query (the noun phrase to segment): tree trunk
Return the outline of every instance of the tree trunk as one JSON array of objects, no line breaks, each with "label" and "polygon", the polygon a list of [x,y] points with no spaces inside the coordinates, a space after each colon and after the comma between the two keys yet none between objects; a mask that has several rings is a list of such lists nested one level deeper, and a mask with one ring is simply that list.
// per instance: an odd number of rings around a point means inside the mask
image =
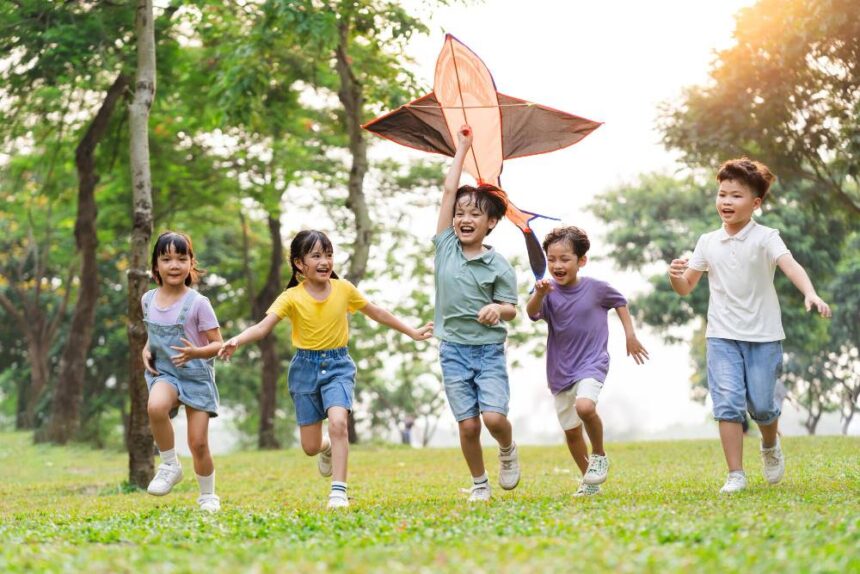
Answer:
[{"label": "tree trunk", "polygon": [[[273,332],[258,342],[262,360],[262,376],[259,400],[260,419],[258,441],[258,447],[262,449],[275,449],[281,447],[275,433],[275,419],[277,404],[277,384],[280,361],[277,348],[278,341]],[[279,213],[268,213],[268,226],[271,244],[271,251],[269,271],[266,282],[254,298],[252,305],[252,313],[256,322],[265,317],[265,312],[281,291],[281,275],[284,257]]]},{"label": "tree trunk", "polygon": [[[349,21],[344,17],[339,24],[339,40],[336,50],[336,68],[340,81],[338,96],[345,110],[345,118],[349,141],[349,148],[352,159],[348,182],[348,195],[346,206],[353,212],[355,219],[355,237],[346,278],[356,285],[363,279],[366,269],[372,237],[372,223],[363,189],[363,181],[368,168],[367,147],[361,127],[361,119],[364,100],[361,87],[352,70],[348,53],[349,31]],[[356,444],[358,440],[353,413],[350,412],[348,423],[349,443]]]},{"label": "tree trunk", "polygon": [[53,396],[51,414],[45,438],[54,444],[64,444],[76,434],[80,425],[80,407],[82,399],[87,357],[89,352],[94,328],[95,310],[99,295],[99,280],[97,258],[97,237],[96,228],[97,210],[95,198],[95,189],[99,179],[95,169],[95,150],[107,130],[117,102],[128,86],[129,78],[124,74],[120,73],[108,91],[100,108],[76,149],[76,166],[79,180],[78,209],[75,228],[76,245],[82,257],[78,298],[73,316],[69,336],[64,348],[59,367],[59,374]]},{"label": "tree trunk", "polygon": [[28,357],[31,371],[29,391],[26,398],[26,404],[21,429],[35,429],[38,425],[36,418],[36,407],[48,383],[50,374],[49,359],[49,352],[50,342],[33,338],[28,343]]},{"label": "tree trunk", "polygon": [[137,74],[133,101],[129,107],[130,157],[133,192],[133,221],[128,279],[128,298],[129,382],[130,406],[127,444],[129,455],[129,483],[145,488],[153,476],[153,441],[148,422],[147,409],[148,392],[143,375],[142,351],[147,339],[147,332],[142,320],[141,298],[148,286],[150,279],[147,262],[147,253],[152,231],[152,195],[148,140],[148,120],[156,88],[155,44],[152,0],[138,0],[135,25],[137,40]]}]

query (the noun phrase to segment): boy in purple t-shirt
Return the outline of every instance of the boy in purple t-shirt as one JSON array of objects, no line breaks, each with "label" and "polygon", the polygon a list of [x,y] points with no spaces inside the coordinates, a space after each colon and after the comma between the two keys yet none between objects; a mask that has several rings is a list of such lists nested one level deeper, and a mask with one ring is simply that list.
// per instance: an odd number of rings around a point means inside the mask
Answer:
[{"label": "boy in purple t-shirt", "polygon": [[[604,450],[602,421],[596,412],[596,404],[607,374],[609,365],[607,311],[612,308],[616,310],[624,328],[627,342],[627,355],[633,357],[637,364],[643,364],[649,355],[636,337],[625,297],[607,283],[591,278],[578,276],[579,269],[585,265],[590,242],[585,232],[577,227],[571,226],[555,229],[545,237],[543,245],[552,279],[540,279],[526,307],[529,317],[535,321],[542,318],[548,323],[547,360],[548,385],[555,398],[556,412],[565,435],[568,448],[583,477],[575,496],[597,495],[608,474],[609,462]],[[582,435],[583,423],[592,446],[591,457]]]}]

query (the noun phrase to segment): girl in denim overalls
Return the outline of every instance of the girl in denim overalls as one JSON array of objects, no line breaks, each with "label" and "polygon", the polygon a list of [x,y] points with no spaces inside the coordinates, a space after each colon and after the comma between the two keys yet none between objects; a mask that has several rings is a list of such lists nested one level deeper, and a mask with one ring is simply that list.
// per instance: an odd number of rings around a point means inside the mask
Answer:
[{"label": "girl in denim overalls", "polygon": [[[288,317],[292,324],[292,343],[296,350],[291,363],[288,376],[289,391],[294,401],[303,451],[310,456],[319,455],[318,468],[321,475],[333,477],[328,503],[329,508],[348,507],[346,485],[348,450],[347,419],[352,406],[356,367],[348,353],[348,314],[359,310],[373,320],[397,330],[416,340],[427,340],[432,334],[432,322],[417,329],[407,326],[389,312],[367,301],[356,287],[333,272],[333,247],[327,236],[319,231],[302,231],[291,242],[290,253],[293,275],[286,289],[270,307],[265,318],[223,344],[218,356],[228,359],[240,345],[259,340],[267,336],[281,319]],[[322,421],[329,418],[329,438],[322,435]]]},{"label": "girl in denim overalls", "polygon": [[152,254],[152,273],[159,287],[149,291],[142,296],[143,318],[147,328],[148,340],[143,352],[146,379],[149,390],[148,411],[152,432],[163,462],[148,487],[148,493],[158,496],[167,495],[182,478],[182,470],[174,449],[174,433],[170,419],[176,415],[180,403],[186,407],[188,440],[200,489],[198,504],[202,510],[213,512],[220,510],[220,501],[214,490],[214,467],[208,445],[208,418],[217,416],[219,397],[215,382],[213,362],[222,342],[218,321],[208,299],[189,287],[199,276],[190,238],[182,233],[165,232],[156,239]]}]

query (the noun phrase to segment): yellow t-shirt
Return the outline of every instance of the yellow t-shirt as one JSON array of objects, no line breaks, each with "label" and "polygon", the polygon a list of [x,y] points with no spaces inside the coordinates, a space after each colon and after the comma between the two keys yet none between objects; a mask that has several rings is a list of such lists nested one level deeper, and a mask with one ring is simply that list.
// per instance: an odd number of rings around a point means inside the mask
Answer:
[{"label": "yellow t-shirt", "polygon": [[292,324],[292,343],[295,348],[311,350],[327,350],[346,346],[348,342],[348,313],[352,313],[363,308],[368,302],[353,284],[346,280],[338,279],[330,279],[332,289],[326,300],[318,301],[308,293],[303,282],[297,286],[284,291],[267,310],[267,314],[274,313],[281,319],[289,318]]}]

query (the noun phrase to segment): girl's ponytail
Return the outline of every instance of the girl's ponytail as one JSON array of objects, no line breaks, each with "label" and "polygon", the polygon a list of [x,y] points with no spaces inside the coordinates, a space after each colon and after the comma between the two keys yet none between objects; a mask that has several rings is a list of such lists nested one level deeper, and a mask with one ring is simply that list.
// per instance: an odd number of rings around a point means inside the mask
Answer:
[{"label": "girl's ponytail", "polygon": [[291,259],[292,274],[289,282],[287,285],[286,289],[289,289],[295,287],[299,284],[297,277],[300,273],[297,268],[293,260]]}]

